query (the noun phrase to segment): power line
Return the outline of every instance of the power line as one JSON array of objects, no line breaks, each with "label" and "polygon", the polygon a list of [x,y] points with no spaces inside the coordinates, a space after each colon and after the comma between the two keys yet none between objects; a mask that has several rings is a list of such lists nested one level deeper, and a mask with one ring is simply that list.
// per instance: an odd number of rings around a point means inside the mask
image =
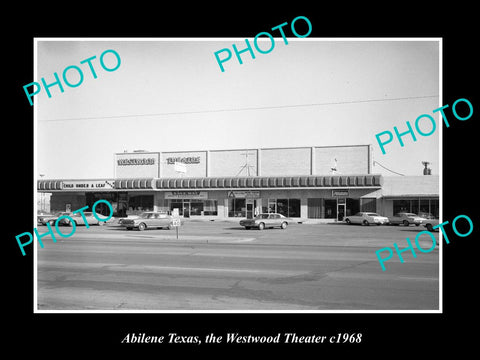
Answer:
[{"label": "power line", "polygon": [[401,174],[391,170],[385,167],[377,161],[373,161],[374,166],[376,164],[377,164],[381,166],[383,168],[391,172],[401,176],[406,176],[403,174]]},{"label": "power line", "polygon": [[436,95],[425,95],[427,96],[407,97],[391,98],[359,100],[333,102],[315,103],[305,104],[285,105],[273,106],[251,107],[228,109],[201,110],[195,111],[171,112],[143,114],[119,115],[92,117],[66,118],[50,119],[38,120],[42,122],[67,121],[95,120],[104,119],[112,119],[119,118],[140,117],[163,116],[209,113],[229,112],[242,111],[264,110],[271,109],[292,108],[305,107],[335,105],[341,105],[362,103],[377,102],[394,101],[407,100],[431,98],[439,97]]}]

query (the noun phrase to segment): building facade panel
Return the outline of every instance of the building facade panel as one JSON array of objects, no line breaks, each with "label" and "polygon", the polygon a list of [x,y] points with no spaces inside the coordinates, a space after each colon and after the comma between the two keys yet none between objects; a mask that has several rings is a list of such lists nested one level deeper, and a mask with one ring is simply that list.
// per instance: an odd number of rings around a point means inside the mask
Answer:
[{"label": "building facade panel", "polygon": [[261,149],[261,176],[277,176],[300,175],[311,175],[311,149],[309,146],[304,148],[289,148],[267,149]]},{"label": "building facade panel", "polygon": [[258,152],[257,149],[245,149],[243,150],[232,150],[210,151],[209,154],[209,161],[210,169],[209,176],[216,177],[252,176],[257,176],[257,156]]},{"label": "building facade panel", "polygon": [[345,146],[323,147],[315,147],[314,163],[315,175],[327,175],[332,173],[332,168],[336,168],[336,174],[370,174],[370,157],[369,155],[370,149],[369,145],[360,145],[358,146]]},{"label": "building facade panel", "polygon": [[114,155],[114,172],[116,178],[141,178],[150,177],[154,178],[159,176],[159,164],[160,154],[157,152],[136,152],[132,153],[118,153]]},{"label": "building facade panel", "polygon": [[[191,152],[161,152],[160,176],[164,178],[199,177],[207,177],[207,151],[193,151]],[[175,162],[177,162],[185,164],[186,173],[182,173],[175,170]]]}]

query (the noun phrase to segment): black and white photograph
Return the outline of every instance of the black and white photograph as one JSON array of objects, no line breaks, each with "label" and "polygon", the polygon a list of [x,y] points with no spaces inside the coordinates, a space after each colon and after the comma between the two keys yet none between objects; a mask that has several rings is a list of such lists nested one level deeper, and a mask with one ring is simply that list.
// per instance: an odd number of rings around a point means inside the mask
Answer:
[{"label": "black and white photograph", "polygon": [[[37,78],[42,78],[34,99],[36,106],[37,229],[44,247],[36,246],[36,311],[314,311],[441,311],[440,283],[441,267],[438,231],[432,228],[441,222],[440,187],[441,163],[439,113],[440,106],[441,38],[399,39],[324,39],[266,36],[250,39],[36,39]],[[294,24],[310,25],[308,19],[299,18]]]}]

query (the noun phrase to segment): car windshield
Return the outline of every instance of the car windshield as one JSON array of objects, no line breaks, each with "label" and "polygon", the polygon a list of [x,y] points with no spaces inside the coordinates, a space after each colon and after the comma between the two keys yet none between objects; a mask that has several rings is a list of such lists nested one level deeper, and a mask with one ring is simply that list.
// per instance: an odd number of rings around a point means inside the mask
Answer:
[{"label": "car windshield", "polygon": [[405,213],[406,216],[418,216],[414,213]]},{"label": "car windshield", "polygon": [[368,216],[381,216],[379,214],[375,213],[367,213]]}]

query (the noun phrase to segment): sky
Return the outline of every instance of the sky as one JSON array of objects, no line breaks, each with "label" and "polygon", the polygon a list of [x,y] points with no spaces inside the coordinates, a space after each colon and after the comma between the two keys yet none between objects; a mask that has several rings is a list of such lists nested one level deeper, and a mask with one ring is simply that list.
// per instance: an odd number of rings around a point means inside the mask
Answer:
[{"label": "sky", "polygon": [[[414,39],[353,39],[289,38],[287,46],[280,36],[269,54],[260,54],[254,47],[255,59],[247,52],[242,54],[243,65],[234,56],[223,64],[225,71],[221,71],[214,56],[215,52],[236,44],[238,49],[245,48],[245,38],[218,39],[104,39],[94,41],[90,39],[37,39],[35,82],[44,77],[47,84],[54,82],[54,71],[61,77],[64,69],[72,64],[81,68],[84,76],[83,82],[77,87],[64,86],[64,93],[56,85],[50,88],[52,97],[48,98],[44,88],[34,97],[36,120],[36,173],[46,179],[79,179],[112,178],[114,174],[113,154],[132,150],[163,151],[203,150],[372,144],[374,161],[382,165],[373,165],[372,173],[396,176],[385,168],[404,175],[422,175],[422,161],[429,161],[434,175],[439,174],[441,122],[433,110],[441,106],[439,42],[435,39],[419,41]],[[405,144],[402,148],[396,139],[385,147],[387,154],[382,154],[374,135],[387,130],[393,132],[394,125],[402,132],[407,130],[406,120],[414,127],[415,121],[422,114],[430,114],[437,122],[437,130],[430,136],[418,136],[415,143],[409,135],[402,137]],[[109,73],[100,66],[100,54],[109,49],[115,50],[122,60],[118,69]],[[117,64],[113,53],[105,53],[105,66],[112,68]],[[67,76],[71,84],[79,81],[77,71],[69,69]],[[95,55],[91,63],[98,76],[94,79],[87,63],[79,63]],[[423,132],[428,132],[432,125],[424,119],[419,124]],[[258,46],[267,50],[271,42],[267,39]]]}]

